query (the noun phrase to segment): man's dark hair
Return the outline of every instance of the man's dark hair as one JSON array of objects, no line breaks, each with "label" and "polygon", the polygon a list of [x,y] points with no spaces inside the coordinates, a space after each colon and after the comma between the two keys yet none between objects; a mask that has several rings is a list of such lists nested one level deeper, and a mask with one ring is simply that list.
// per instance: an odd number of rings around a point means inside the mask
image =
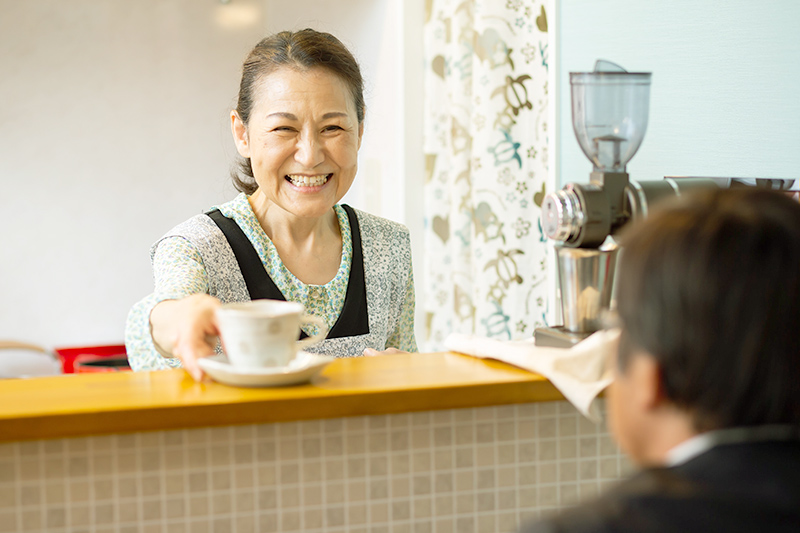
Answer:
[{"label": "man's dark hair", "polygon": [[676,406],[691,413],[696,430],[783,423],[800,424],[800,203],[783,193],[756,189],[723,189],[692,194],[662,208],[624,234],[618,279],[618,311],[623,327],[618,364],[624,370],[635,350],[644,350],[656,358],[662,370],[662,384],[666,395]]}]

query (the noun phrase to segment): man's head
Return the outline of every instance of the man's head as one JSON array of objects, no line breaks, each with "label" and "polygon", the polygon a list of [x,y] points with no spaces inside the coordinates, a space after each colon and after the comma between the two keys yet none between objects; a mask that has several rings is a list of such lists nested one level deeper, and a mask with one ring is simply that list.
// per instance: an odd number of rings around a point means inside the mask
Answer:
[{"label": "man's head", "polygon": [[621,445],[637,462],[658,462],[658,456],[646,451],[667,427],[680,442],[681,426],[690,434],[718,428],[784,423],[800,424],[800,204],[782,193],[753,189],[729,189],[698,193],[665,206],[624,235],[618,275],[618,310],[623,329],[618,360],[618,380],[609,392],[612,426]]}]

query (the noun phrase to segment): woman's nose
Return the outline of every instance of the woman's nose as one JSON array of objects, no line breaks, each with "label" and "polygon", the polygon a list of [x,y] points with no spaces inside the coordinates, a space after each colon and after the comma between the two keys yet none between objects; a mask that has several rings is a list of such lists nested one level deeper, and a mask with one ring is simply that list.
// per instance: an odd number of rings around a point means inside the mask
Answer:
[{"label": "woman's nose", "polygon": [[295,160],[306,168],[313,168],[324,161],[324,155],[322,146],[316,135],[310,134],[305,134],[299,139],[295,155]]}]

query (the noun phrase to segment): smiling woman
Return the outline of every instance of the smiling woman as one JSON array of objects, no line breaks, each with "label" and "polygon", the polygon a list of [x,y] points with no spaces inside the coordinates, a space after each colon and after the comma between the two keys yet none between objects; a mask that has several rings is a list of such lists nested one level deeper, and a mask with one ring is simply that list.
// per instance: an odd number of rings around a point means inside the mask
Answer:
[{"label": "smiling woman", "polygon": [[198,380],[202,375],[196,360],[217,352],[215,311],[221,304],[261,298],[283,299],[303,303],[308,313],[322,318],[330,331],[326,340],[308,350],[339,356],[355,356],[390,349],[417,351],[414,336],[414,291],[408,230],[402,225],[338,204],[355,179],[364,118],[363,82],[355,59],[339,40],[329,34],[308,29],[297,32],[281,32],[259,42],[244,63],[237,108],[231,112],[232,134],[242,160],[232,178],[241,195],[172,229],[151,248],[156,291],[132,307],[126,330],[126,344],[132,369],[143,370],[182,366]]}]

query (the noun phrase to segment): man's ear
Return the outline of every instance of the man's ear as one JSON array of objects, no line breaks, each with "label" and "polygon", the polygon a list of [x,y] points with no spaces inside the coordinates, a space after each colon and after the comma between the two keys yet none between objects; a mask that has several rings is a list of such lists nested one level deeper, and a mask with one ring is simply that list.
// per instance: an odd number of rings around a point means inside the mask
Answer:
[{"label": "man's ear", "polygon": [[249,138],[246,125],[240,118],[236,111],[231,111],[231,124],[234,141],[238,152],[243,158],[250,158],[249,145]]},{"label": "man's ear", "polygon": [[662,379],[662,369],[655,358],[648,354],[638,354],[630,359],[628,372],[630,377],[634,383],[633,389],[634,393],[631,401],[637,402],[637,407],[643,412],[651,412],[663,406],[667,399],[663,386]]}]

